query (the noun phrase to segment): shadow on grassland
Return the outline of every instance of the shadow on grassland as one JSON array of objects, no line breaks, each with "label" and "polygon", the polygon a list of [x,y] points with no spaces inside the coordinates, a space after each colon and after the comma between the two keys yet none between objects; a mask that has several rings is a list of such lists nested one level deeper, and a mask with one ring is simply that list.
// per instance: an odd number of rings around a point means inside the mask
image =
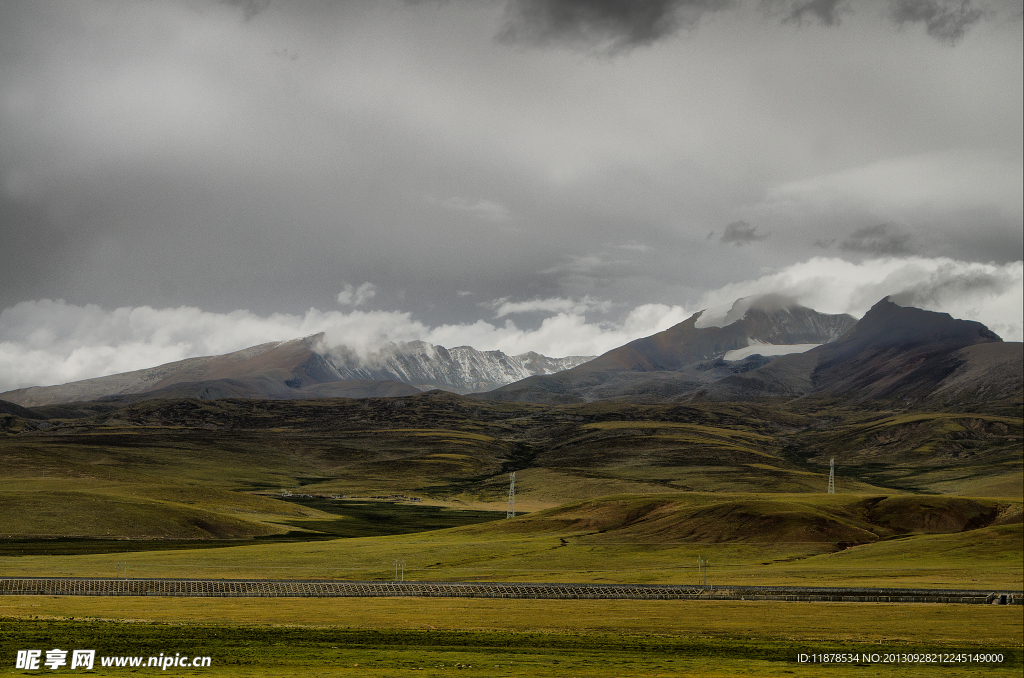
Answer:
[{"label": "shadow on grassland", "polygon": [[295,520],[282,523],[299,529],[280,534],[260,536],[249,539],[100,539],[85,537],[30,538],[8,538],[0,541],[0,556],[59,555],[73,555],[220,548],[260,544],[308,542],[350,538],[384,536],[416,533],[487,522],[505,518],[505,512],[449,509],[442,507],[402,504],[378,501],[351,501],[314,498],[293,498],[288,501],[338,516],[336,520]]}]

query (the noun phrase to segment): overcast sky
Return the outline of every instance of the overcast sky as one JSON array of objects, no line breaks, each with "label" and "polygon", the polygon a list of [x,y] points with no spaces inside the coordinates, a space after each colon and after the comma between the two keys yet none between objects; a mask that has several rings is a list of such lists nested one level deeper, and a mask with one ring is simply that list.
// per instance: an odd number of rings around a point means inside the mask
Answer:
[{"label": "overcast sky", "polygon": [[352,2],[33,0],[0,4],[0,389],[67,381],[326,330],[333,341],[369,350],[384,341],[413,339],[555,355],[597,353],[677,323],[700,308],[758,292],[783,292],[822,311],[860,314],[884,295],[984,322],[1007,339],[1022,339],[1022,98],[1022,29],[1020,0],[437,0]]}]

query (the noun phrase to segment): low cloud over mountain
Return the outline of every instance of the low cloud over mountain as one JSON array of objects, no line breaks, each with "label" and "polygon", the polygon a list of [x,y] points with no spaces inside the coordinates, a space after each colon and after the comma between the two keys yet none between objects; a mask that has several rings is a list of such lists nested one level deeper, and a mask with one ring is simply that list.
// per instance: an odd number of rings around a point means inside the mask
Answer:
[{"label": "low cloud over mountain", "polygon": [[[472,346],[480,351],[499,350],[512,356],[534,351],[547,356],[598,355],[637,338],[652,335],[684,320],[698,309],[732,305],[737,298],[774,293],[823,312],[861,316],[877,299],[890,295],[898,302],[981,322],[1010,342],[1024,339],[1024,263],[1001,265],[972,263],[939,258],[871,259],[858,264],[832,258],[820,257],[751,279],[727,285],[679,305],[647,304],[626,308],[591,298],[498,299],[486,304],[492,317],[471,323],[430,326],[409,312],[350,310],[324,311],[313,308],[302,314],[275,314],[264,316],[245,310],[219,314],[191,307],[157,309],[145,306],[107,309],[94,305],[79,306],[58,300],[26,301],[0,311],[0,391],[29,386],[56,384],[145,368],[191,357],[224,354],[264,342],[283,341],[324,331],[326,344],[366,357],[391,343],[423,341],[444,346]],[[538,323],[528,325],[531,316],[540,316]]]}]

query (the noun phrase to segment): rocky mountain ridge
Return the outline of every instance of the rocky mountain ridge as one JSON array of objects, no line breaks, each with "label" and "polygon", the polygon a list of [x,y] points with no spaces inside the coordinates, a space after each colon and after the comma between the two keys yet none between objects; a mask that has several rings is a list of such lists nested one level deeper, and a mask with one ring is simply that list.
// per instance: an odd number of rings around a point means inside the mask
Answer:
[{"label": "rocky mountain ridge", "polygon": [[593,356],[573,356],[561,358],[552,358],[533,352],[510,356],[500,351],[480,351],[467,345],[448,349],[422,341],[391,345],[365,359],[326,352],[342,379],[394,380],[412,385],[422,390],[441,389],[463,394],[486,391],[536,375],[548,375],[578,366],[593,359]]},{"label": "rocky mountain ridge", "polygon": [[1023,380],[1021,344],[1004,341],[981,323],[953,318],[948,314],[900,306],[886,298],[874,305],[851,331],[838,340],[799,355],[784,356],[754,371],[729,376],[710,386],[704,393],[719,400],[772,396],[838,395],[854,401],[899,399],[908,402],[958,398],[998,400],[1011,399],[1020,391]]},{"label": "rocky mountain ridge", "polygon": [[[738,299],[729,310],[700,311],[684,321],[662,332],[630,342],[577,367],[554,375],[532,377],[486,394],[491,399],[537,402],[572,402],[613,398],[662,398],[689,392],[738,372],[746,372],[760,367],[775,356],[802,352],[837,339],[856,326],[856,319],[846,314],[825,314],[770,295]],[[745,353],[752,346],[761,346],[764,353]],[[742,358],[731,362],[727,356],[739,351]]]},{"label": "rocky mountain ridge", "polygon": [[204,398],[300,399],[304,398],[392,396],[409,395],[436,388],[463,394],[495,388],[535,374],[548,374],[584,363],[590,357],[550,358],[533,352],[511,357],[499,351],[479,351],[468,346],[450,349],[422,342],[392,345],[366,359],[325,348],[323,333],[299,339],[261,344],[224,355],[189,358],[159,366],[58,385],[30,387],[0,393],[0,400],[26,407],[110,399],[133,401],[149,398]]},{"label": "rocky mountain ridge", "polygon": [[[697,400],[730,401],[824,397],[855,405],[862,403],[887,403],[894,406],[957,407],[995,411],[1016,411],[1021,407],[1024,390],[1024,352],[1019,342],[1005,342],[979,322],[954,319],[948,314],[901,306],[885,298],[873,306],[858,322],[834,339],[813,347],[788,345],[793,351],[775,356],[747,352],[761,347],[753,344],[743,351],[732,348],[745,340],[751,326],[762,328],[760,336],[770,336],[783,318],[798,317],[797,313],[779,316],[779,309],[767,311],[769,323],[756,309],[745,310],[739,320],[720,312],[712,322],[701,322],[701,313],[662,333],[627,344],[573,370],[546,377],[533,377],[476,397],[493,400],[544,403],[573,403],[603,400],[658,403]],[[788,340],[827,337],[823,334],[802,334],[802,327],[790,325],[783,336]],[[831,329],[815,317],[816,331]],[[841,327],[831,327],[834,337]]]}]

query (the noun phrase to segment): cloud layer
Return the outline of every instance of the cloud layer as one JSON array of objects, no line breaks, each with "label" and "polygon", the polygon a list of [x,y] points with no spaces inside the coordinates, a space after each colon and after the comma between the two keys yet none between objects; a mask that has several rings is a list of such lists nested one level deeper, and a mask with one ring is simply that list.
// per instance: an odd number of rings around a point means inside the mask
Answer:
[{"label": "cloud layer", "polygon": [[[531,350],[554,357],[597,354],[670,327],[703,308],[727,306],[742,296],[781,294],[820,311],[860,316],[879,299],[889,295],[898,303],[947,312],[955,317],[981,321],[1007,340],[1021,341],[1024,336],[1024,261],[1003,265],[971,263],[941,258],[873,259],[857,264],[834,258],[818,257],[757,278],[731,284],[707,293],[687,308],[679,305],[643,304],[626,310],[615,320],[599,318],[612,309],[608,302],[556,298],[519,301],[495,300],[493,320],[431,326],[401,311],[323,311],[313,308],[304,313],[261,316],[245,310],[217,314],[190,307],[156,309],[149,307],[106,309],[93,305],[80,306],[49,300],[22,302],[0,312],[0,391],[33,385],[49,385],[143,368],[195,356],[221,354],[265,342],[281,341],[325,331],[327,344],[366,357],[389,342],[423,340],[449,347],[465,345],[517,355]],[[518,313],[541,313],[547,316],[533,329],[521,328],[505,316]]]},{"label": "cloud layer", "polygon": [[703,307],[718,307],[731,304],[735,299],[758,294],[773,293],[792,297],[803,305],[828,313],[848,313],[858,318],[880,299],[890,295],[896,303],[949,313],[954,317],[982,322],[1006,340],[1024,341],[1024,262],[1018,261],[1002,265],[960,261],[941,257],[875,258],[856,263],[833,257],[816,257],[760,277],[727,285],[705,295],[701,301]]},{"label": "cloud layer", "polygon": [[1018,312],[998,313],[1022,247],[1024,72],[1019,0],[365,0],[354,2],[28,0],[0,3],[0,283],[1,387],[65,381],[325,330],[358,350],[410,338],[553,355],[595,353],[656,330],[703,306],[775,286],[800,288],[808,305],[859,311],[885,294],[905,293],[1015,336]]},{"label": "cloud layer", "polygon": [[734,244],[738,246],[759,241],[768,238],[769,234],[759,234],[756,227],[744,221],[741,220],[728,224],[725,228],[724,232],[720,239],[721,242]]},{"label": "cloud layer", "polygon": [[1020,11],[1011,0],[890,0],[886,3],[863,0],[763,0],[759,3],[736,0],[508,0],[505,7],[505,23],[498,35],[498,40],[544,46],[554,44],[588,48],[611,53],[650,45],[682,30],[696,27],[705,16],[728,10],[750,10],[759,6],[767,14],[785,23],[801,24],[809,22],[828,27],[838,26],[844,18],[859,12],[887,10],[890,20],[898,27],[920,24],[933,39],[955,45],[976,24],[983,20],[1012,20]]},{"label": "cloud layer", "polygon": [[499,33],[499,40],[539,45],[557,43],[598,48],[611,52],[653,43],[686,27],[694,26],[707,13],[720,11],[734,4],[731,0],[509,0],[506,6],[505,24]]},{"label": "cloud layer", "polygon": [[[644,336],[676,324],[689,315],[682,307],[651,304],[636,307],[617,323],[588,321],[582,311],[592,304],[583,300],[545,318],[537,329],[520,329],[511,319],[499,324],[482,320],[470,324],[429,326],[401,311],[323,311],[313,308],[301,315],[281,314],[262,316],[243,310],[227,313],[213,313],[190,307],[158,309],[147,307],[104,309],[94,305],[76,306],[60,300],[41,300],[20,303],[0,312],[0,392],[32,385],[50,385],[144,368],[197,356],[222,354],[266,342],[281,341],[324,332],[326,346],[366,357],[388,343],[422,340],[450,347],[467,344],[483,350],[502,350],[512,355],[534,350],[553,357],[598,354],[640,336]],[[525,303],[534,310],[553,310],[550,304]]]}]

